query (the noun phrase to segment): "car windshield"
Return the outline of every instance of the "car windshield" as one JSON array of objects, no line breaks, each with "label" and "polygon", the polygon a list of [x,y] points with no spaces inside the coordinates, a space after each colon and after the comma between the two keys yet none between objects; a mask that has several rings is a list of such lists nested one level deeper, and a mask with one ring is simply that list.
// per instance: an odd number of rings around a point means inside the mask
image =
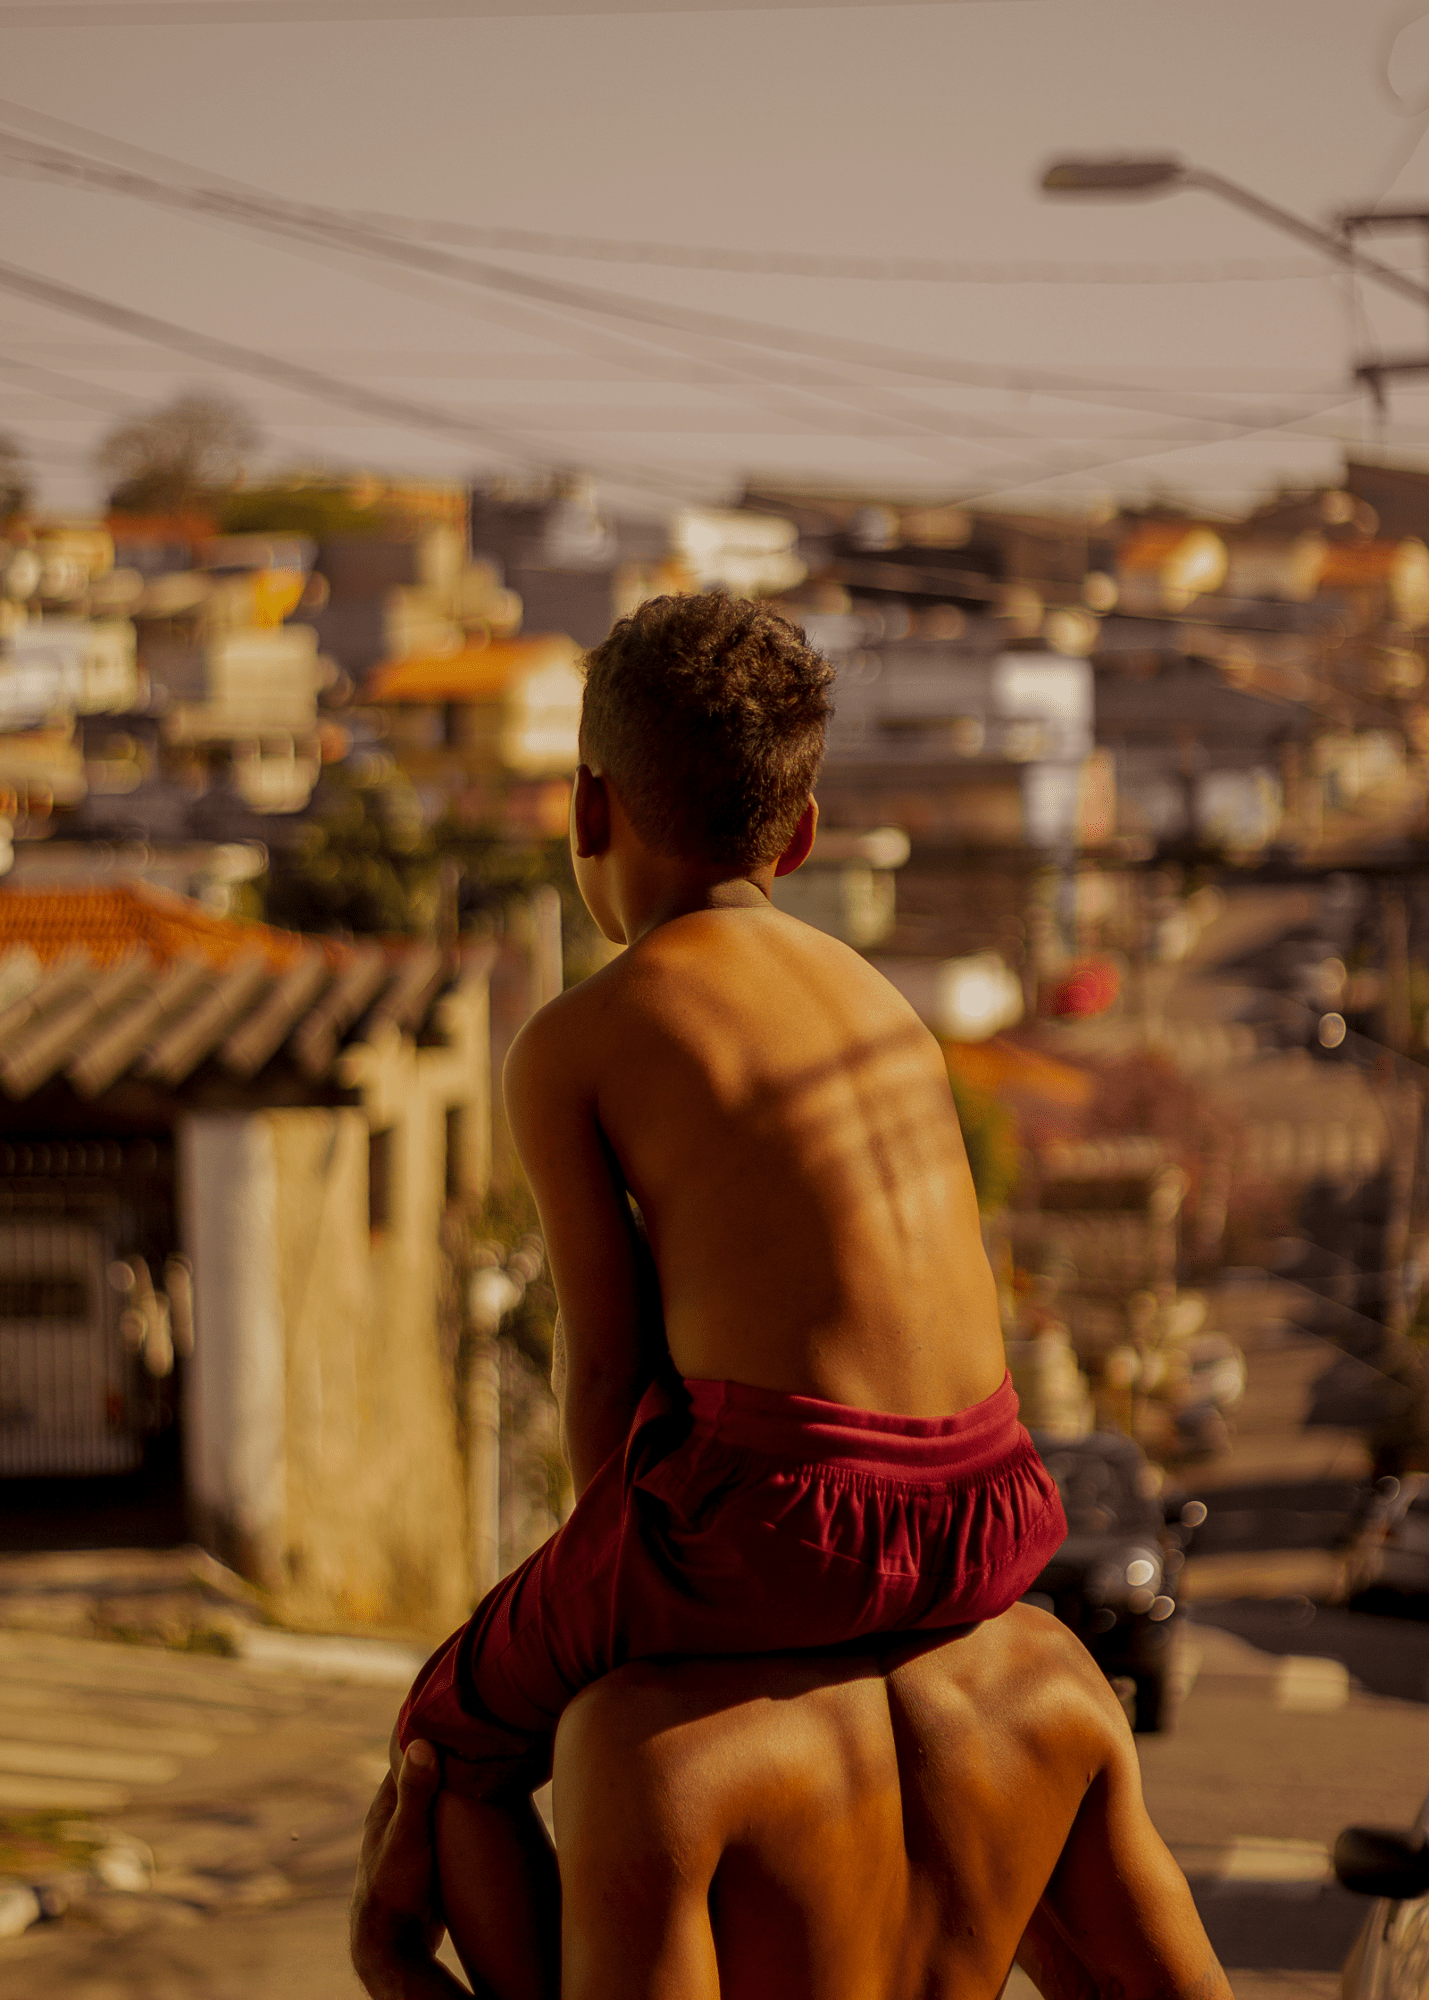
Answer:
[{"label": "car windshield", "polygon": [[1136,1525],[1145,1510],[1145,1501],[1138,1495],[1135,1479],[1135,1467],[1133,1463],[1088,1452],[1044,1450],[1043,1458],[1060,1492],[1071,1534],[1093,1534]]}]

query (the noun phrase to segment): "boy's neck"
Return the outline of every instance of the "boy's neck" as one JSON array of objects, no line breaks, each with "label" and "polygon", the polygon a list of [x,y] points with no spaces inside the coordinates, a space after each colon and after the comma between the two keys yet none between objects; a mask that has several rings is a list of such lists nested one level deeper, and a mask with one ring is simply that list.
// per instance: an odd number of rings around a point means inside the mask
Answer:
[{"label": "boy's neck", "polygon": [[652,856],[651,865],[632,872],[635,878],[624,883],[620,912],[628,943],[633,944],[674,919],[704,911],[769,907],[774,866],[739,874]]}]

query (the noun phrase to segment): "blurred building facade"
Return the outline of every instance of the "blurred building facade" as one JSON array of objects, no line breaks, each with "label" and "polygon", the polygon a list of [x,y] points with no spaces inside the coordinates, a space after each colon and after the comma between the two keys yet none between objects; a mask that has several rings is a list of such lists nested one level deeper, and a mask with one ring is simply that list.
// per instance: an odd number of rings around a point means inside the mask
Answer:
[{"label": "blurred building facade", "polygon": [[181,1440],[181,1468],[198,1536],[297,1615],[426,1625],[460,1617],[472,1597],[473,1539],[492,1530],[471,1520],[456,1325],[443,1302],[443,1219],[451,1205],[478,1198],[490,1177],[490,948],[459,954],[318,941],[213,917],[150,888],[0,893],[0,1365],[6,1385],[0,1476],[91,1474],[136,1468],[169,1430]]}]

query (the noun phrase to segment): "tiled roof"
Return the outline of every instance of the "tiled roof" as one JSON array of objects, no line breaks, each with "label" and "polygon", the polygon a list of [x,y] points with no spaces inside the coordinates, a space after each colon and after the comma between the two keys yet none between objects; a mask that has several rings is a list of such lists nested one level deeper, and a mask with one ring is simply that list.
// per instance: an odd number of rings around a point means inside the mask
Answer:
[{"label": "tiled roof", "polygon": [[297,934],[216,916],[194,902],[144,883],[58,891],[0,888],[0,954],[13,946],[27,946],[45,966],[66,952],[82,948],[97,965],[106,966],[139,949],[161,965],[193,954],[216,966],[225,966],[240,954],[257,953],[275,970],[287,969],[304,950],[305,940]]},{"label": "tiled roof", "polygon": [[948,1069],[962,1082],[979,1091],[1011,1100],[1025,1100],[1079,1110],[1093,1094],[1093,1078],[1085,1071],[999,1036],[980,1043],[943,1042]]},{"label": "tiled roof", "polygon": [[560,634],[547,634],[467,646],[455,652],[419,654],[386,660],[375,667],[364,688],[364,700],[406,703],[488,701],[501,697],[523,674],[552,666],[574,664],[582,652],[574,640]]},{"label": "tiled roof", "polygon": [[478,978],[483,968],[424,943],[389,945],[316,939],[217,918],[178,897],[134,885],[111,889],[56,892],[0,891],[0,1093],[19,1100],[62,1075],[79,1096],[93,1099],[124,1078],[176,1090],[205,1065],[232,1084],[250,1083],[271,1065],[287,1068],[290,1087],[318,1087],[330,1078],[343,1047],[391,1032],[413,1038],[426,1029],[434,1004],[458,970]]}]

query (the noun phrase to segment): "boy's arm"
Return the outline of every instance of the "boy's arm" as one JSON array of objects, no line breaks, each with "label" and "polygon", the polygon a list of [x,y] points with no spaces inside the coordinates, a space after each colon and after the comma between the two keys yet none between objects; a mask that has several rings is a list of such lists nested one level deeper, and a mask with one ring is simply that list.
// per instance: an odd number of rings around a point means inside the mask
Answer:
[{"label": "boy's arm", "polygon": [[507,1057],[504,1079],[508,1123],[536,1202],[560,1309],[563,1349],[562,1440],[578,1496],[610,1454],[624,1443],[635,1410],[662,1357],[665,1339],[647,1250],[639,1237],[620,1168],[599,1124],[593,1079],[584,1061],[583,1038],[567,1001],[557,1000],[526,1024]]}]

